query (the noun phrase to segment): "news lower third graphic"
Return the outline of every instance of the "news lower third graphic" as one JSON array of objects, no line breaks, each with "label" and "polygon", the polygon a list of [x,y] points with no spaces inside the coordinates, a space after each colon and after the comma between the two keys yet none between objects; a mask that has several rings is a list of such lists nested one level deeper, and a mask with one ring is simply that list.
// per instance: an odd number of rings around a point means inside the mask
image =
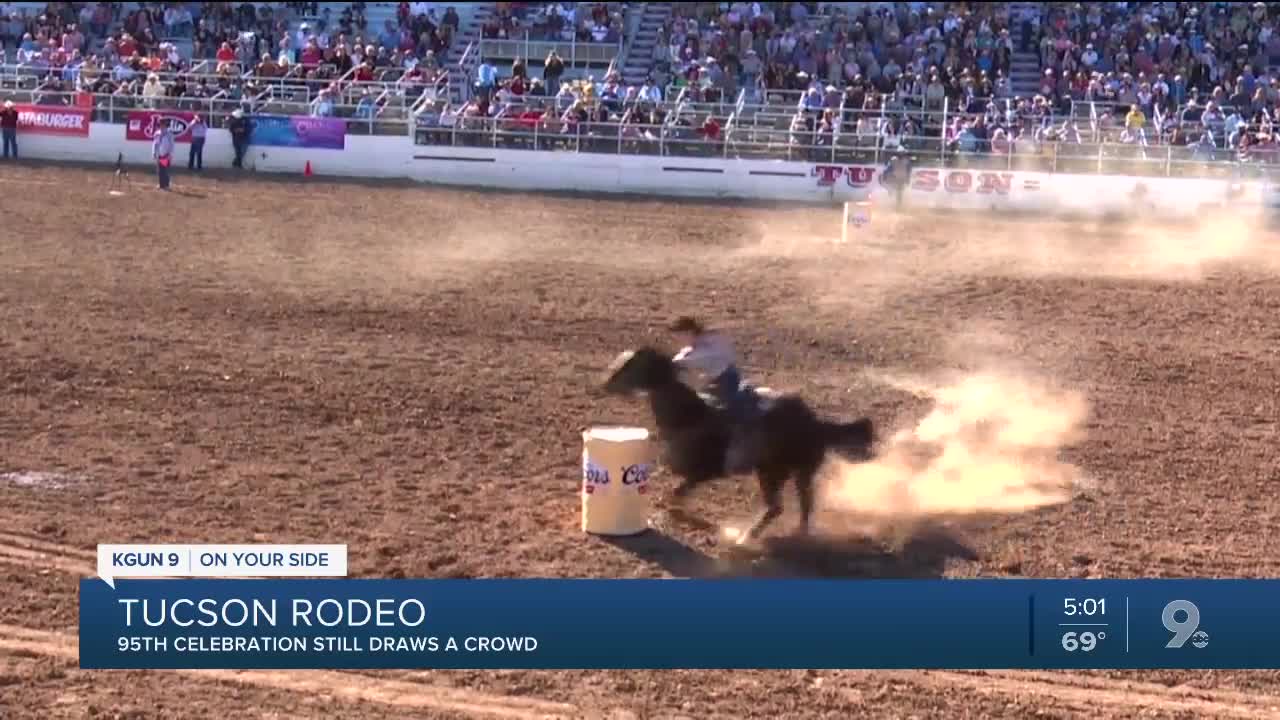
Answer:
[{"label": "news lower third graphic", "polygon": [[1280,668],[1279,580],[825,580],[349,579],[344,545],[104,545],[99,548],[99,578],[83,579],[80,586],[80,665],[87,669],[811,669],[940,668],[1008,669]]}]

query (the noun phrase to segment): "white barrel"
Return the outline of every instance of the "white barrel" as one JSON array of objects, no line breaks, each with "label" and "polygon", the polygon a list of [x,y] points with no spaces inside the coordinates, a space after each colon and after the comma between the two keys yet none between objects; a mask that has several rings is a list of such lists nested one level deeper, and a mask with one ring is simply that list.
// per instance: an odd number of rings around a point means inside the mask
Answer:
[{"label": "white barrel", "polygon": [[649,515],[648,480],[656,460],[656,453],[647,429],[635,427],[593,427],[583,433],[582,530],[588,533],[619,536],[639,534],[647,529]]},{"label": "white barrel", "polygon": [[872,203],[868,201],[844,202],[841,238],[842,242],[848,242],[851,226],[854,231],[859,230],[870,224],[872,219]]}]

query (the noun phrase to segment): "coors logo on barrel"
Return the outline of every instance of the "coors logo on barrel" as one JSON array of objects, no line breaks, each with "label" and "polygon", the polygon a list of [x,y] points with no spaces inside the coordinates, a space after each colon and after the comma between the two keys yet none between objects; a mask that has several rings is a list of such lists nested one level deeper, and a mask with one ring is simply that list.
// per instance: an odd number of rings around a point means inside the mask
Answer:
[{"label": "coors logo on barrel", "polygon": [[633,464],[624,468],[622,476],[622,485],[634,485],[646,483],[649,479],[650,467],[646,464]]},{"label": "coors logo on barrel", "polygon": [[607,469],[595,463],[587,462],[584,465],[584,481],[588,484],[598,484],[602,485],[609,483],[609,475]]}]

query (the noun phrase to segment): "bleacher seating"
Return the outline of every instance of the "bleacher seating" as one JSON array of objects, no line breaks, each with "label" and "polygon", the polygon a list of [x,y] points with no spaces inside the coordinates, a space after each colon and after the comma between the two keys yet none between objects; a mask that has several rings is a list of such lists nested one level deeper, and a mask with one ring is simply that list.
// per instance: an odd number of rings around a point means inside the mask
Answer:
[{"label": "bleacher seating", "polygon": [[[306,3],[261,2],[251,3],[156,3],[51,3],[62,15],[53,18],[43,3],[13,3],[7,32],[0,35],[9,65],[0,82],[27,93],[56,88],[109,96],[108,111],[135,106],[193,107],[232,104],[257,112],[332,114],[366,119],[408,121],[412,105],[423,95],[444,92],[449,56],[457,42],[463,18],[447,3]],[[397,4],[423,10],[421,16],[399,14]]]},{"label": "bleacher seating", "polygon": [[1107,141],[1145,156],[1153,145],[1172,144],[1216,157],[1270,153],[1280,112],[1280,4],[1130,3],[1125,11],[1110,3],[779,3],[446,3],[435,2],[77,3],[1,2],[0,39],[7,64],[0,74],[0,93],[73,103],[71,92],[94,93],[100,111],[139,106],[240,107],[256,112],[328,114],[402,127],[419,107],[450,107],[462,116],[506,117],[535,105],[553,107],[557,121],[585,112],[592,120],[624,124],[654,113],[744,137],[831,137],[891,150],[1008,154],[1034,152],[1044,143]]},{"label": "bleacher seating", "polygon": [[1041,92],[1075,106],[1074,119],[1083,120],[1111,141],[1140,147],[1167,144],[1191,148],[1203,154],[1225,155],[1273,152],[1279,93],[1276,79],[1280,64],[1280,33],[1275,32],[1280,10],[1276,3],[1161,3],[1139,2],[1122,9],[1106,3],[1049,3],[1037,47],[1045,69]]}]

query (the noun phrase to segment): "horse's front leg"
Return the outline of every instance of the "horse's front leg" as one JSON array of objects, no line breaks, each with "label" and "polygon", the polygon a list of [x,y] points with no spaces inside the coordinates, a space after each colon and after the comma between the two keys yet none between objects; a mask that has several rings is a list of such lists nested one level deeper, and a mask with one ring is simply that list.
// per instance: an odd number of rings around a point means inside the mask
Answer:
[{"label": "horse's front leg", "polygon": [[683,504],[696,484],[685,478],[671,491],[670,499],[676,504]]},{"label": "horse's front leg", "polygon": [[758,476],[761,493],[766,505],[764,510],[747,530],[739,536],[736,544],[741,545],[756,540],[765,529],[782,514],[781,490],[787,476],[786,473],[768,472],[761,471]]},{"label": "horse's front leg", "polygon": [[668,517],[697,529],[710,529],[714,525],[690,512],[685,508],[685,502],[695,487],[700,484],[698,480],[693,480],[686,478],[672,491],[668,498]]}]

